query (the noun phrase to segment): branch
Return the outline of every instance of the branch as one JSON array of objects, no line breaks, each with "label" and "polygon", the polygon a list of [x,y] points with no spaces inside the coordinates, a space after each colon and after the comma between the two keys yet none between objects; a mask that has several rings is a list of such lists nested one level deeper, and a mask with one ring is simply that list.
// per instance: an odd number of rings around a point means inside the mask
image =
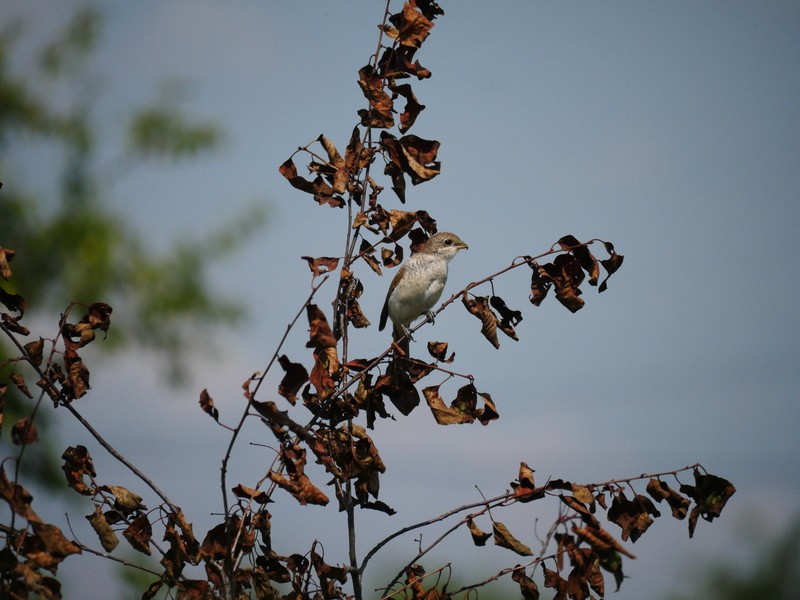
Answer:
[{"label": "branch", "polygon": [[[72,403],[62,399],[58,403],[67,409],[101,445],[105,449],[117,460],[125,466],[157,494],[172,511],[177,514],[179,510],[158,486],[130,461],[121,454],[108,442],[102,436],[75,408]],[[61,392],[50,380],[41,367],[31,360],[27,352],[12,333],[2,324],[3,330],[22,353],[28,363],[39,376],[44,385],[54,393],[54,397],[61,397]],[[54,342],[54,347],[61,334],[64,322],[74,303],[69,305],[61,320],[62,327],[60,327],[59,335]]]},{"label": "branch", "polygon": [[434,523],[442,521],[455,514],[478,507],[490,507],[500,506],[507,502],[509,499],[513,499],[513,492],[507,492],[493,498],[457,507],[438,516],[403,528],[391,534],[382,540],[367,553],[358,571],[363,575],[368,562],[381,548],[394,539],[408,532],[425,527]]},{"label": "branch", "polygon": [[246,419],[249,415],[252,400],[255,396],[264,381],[267,374],[274,364],[290,332],[293,328],[305,309],[309,304],[320,287],[328,280],[327,274],[320,282],[313,286],[311,292],[294,317],[289,323],[265,369],[258,379],[255,387],[249,395],[247,404],[239,421],[234,429],[229,443],[223,458],[221,466],[221,490],[225,515],[229,514],[229,507],[227,495],[227,466],[231,456],[234,445],[243,426]]}]

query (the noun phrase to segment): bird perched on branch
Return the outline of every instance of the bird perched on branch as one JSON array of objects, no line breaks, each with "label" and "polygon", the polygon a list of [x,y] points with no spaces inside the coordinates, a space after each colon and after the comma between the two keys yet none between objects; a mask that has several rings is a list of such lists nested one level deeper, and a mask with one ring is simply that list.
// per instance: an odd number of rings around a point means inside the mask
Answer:
[{"label": "bird perched on branch", "polygon": [[411,256],[400,268],[390,285],[382,311],[379,324],[380,332],[384,329],[389,317],[393,322],[393,337],[395,341],[406,338],[401,347],[407,352],[410,336],[409,327],[412,322],[424,314],[431,316],[431,310],[441,297],[448,275],[448,264],[460,250],[467,249],[468,245],[455,234],[447,232],[440,232],[431,236],[420,250]]}]

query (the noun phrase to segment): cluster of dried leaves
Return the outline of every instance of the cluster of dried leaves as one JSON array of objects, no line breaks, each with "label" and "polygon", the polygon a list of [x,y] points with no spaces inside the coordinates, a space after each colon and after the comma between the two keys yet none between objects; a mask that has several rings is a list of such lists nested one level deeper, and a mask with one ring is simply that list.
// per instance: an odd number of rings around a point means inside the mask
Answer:
[{"label": "cluster of dried leaves", "polygon": [[[373,177],[373,165],[381,163],[397,199],[405,204],[408,179],[415,186],[440,174],[439,143],[407,133],[424,109],[408,81],[432,76],[415,58],[442,10],[433,0],[412,0],[383,20],[379,49],[370,63],[358,70],[358,83],[366,99],[343,155],[324,134],[296,152],[279,167],[288,182],[323,206],[346,209],[348,228],[345,256],[304,257],[312,273],[312,290],[264,370],[249,377],[242,386],[245,403],[240,419],[229,425],[206,389],[200,395],[200,406],[231,438],[221,468],[222,518],[200,541],[180,509],[83,419],[72,404],[89,390],[89,372],[77,352],[108,327],[111,307],[93,303],[77,323],[68,320],[72,307],[61,318],[57,338],[23,344],[17,340],[30,334],[21,323],[26,301],[0,287],[0,301],[6,307],[0,327],[19,349],[9,379],[34,405],[30,417],[15,422],[11,434],[20,451],[37,440],[34,419],[39,402],[46,396],[75,415],[106,450],[134,473],[160,500],[149,510],[140,496],[122,486],[98,482],[92,459],[84,446],[69,447],[62,456],[67,485],[92,502],[88,518],[103,552],[66,538],[58,528],[41,522],[32,508],[32,496],[0,468],[0,497],[11,507],[11,522],[0,527],[6,543],[0,553],[0,592],[14,599],[34,593],[46,598],[60,598],[56,569],[67,556],[83,551],[112,554],[122,538],[139,553],[160,556],[160,571],[145,567],[155,578],[142,597],[151,598],[165,588],[177,590],[178,598],[362,599],[361,578],[371,557],[399,534],[472,510],[448,532],[467,529],[478,547],[492,538],[495,545],[527,558],[535,553],[490,512],[556,495],[561,507],[544,546],[555,549],[457,591],[429,583],[442,569],[427,572],[419,560],[443,538],[421,551],[384,589],[387,598],[450,599],[506,575],[518,584],[524,599],[540,597],[532,572],[541,564],[545,587],[555,590],[555,598],[585,599],[605,594],[602,570],[612,574],[618,588],[622,580],[622,558],[634,556],[599,522],[598,513],[621,528],[621,540],[635,542],[660,513],[654,503],[666,502],[676,519],[688,518],[691,536],[700,516],[711,522],[735,490],[729,482],[704,472],[699,465],[664,474],[583,485],[556,479],[536,488],[532,469],[523,463],[510,491],[391,534],[359,560],[356,550],[356,509],[369,509],[392,515],[396,511],[379,497],[381,478],[388,469],[368,431],[381,419],[410,414],[424,398],[436,422],[442,425],[480,423],[485,426],[500,417],[494,398],[476,386],[472,376],[451,371],[455,356],[447,342],[430,342],[426,349],[432,360],[413,359],[396,344],[374,357],[350,358],[348,328],[367,328],[370,322],[358,303],[365,286],[355,273],[361,260],[377,276],[403,262],[405,252],[401,243],[407,236],[413,253],[436,231],[437,223],[427,212],[390,209],[379,202],[383,188]],[[585,282],[602,292],[623,261],[611,243],[566,236],[540,255],[517,257],[510,265],[456,292],[437,312],[460,298],[466,310],[480,320],[482,334],[497,349],[498,329],[513,340],[523,315],[494,293],[494,283],[502,274],[525,265],[531,269],[530,302],[538,307],[552,289],[557,300],[573,313],[584,306],[581,287]],[[349,564],[326,564],[322,547],[314,541],[307,550],[283,551],[272,544],[270,504],[288,496],[301,505],[328,506],[331,492],[349,524]],[[228,484],[228,463],[246,421],[257,418],[275,438],[275,456],[258,481]],[[295,362],[281,352],[284,341],[304,314],[308,327],[307,362]],[[318,291],[331,276],[339,277],[330,316],[313,300]],[[261,399],[262,386],[275,363],[284,371],[275,398]],[[673,489],[662,478],[691,468],[696,482]],[[465,380],[449,400],[443,398],[441,387],[453,377]],[[0,249],[0,275],[8,279],[13,251]],[[37,375],[38,401],[26,385],[22,367]],[[629,499],[625,491],[640,479],[649,478],[645,492]],[[293,159],[300,152],[310,157],[307,176],[300,175]],[[325,472],[326,484],[313,480],[309,459]],[[596,259],[589,246],[600,242],[609,257]],[[488,283],[492,294],[479,296],[470,291]],[[422,379],[438,375],[440,380],[417,389]],[[483,531],[480,521],[488,516],[492,531]],[[353,594],[342,590],[349,581]]]},{"label": "cluster of dried leaves", "polygon": [[[89,372],[78,351],[94,340],[97,331],[108,331],[111,307],[100,303],[91,305],[77,322],[70,322],[69,315],[74,306],[70,306],[60,319],[58,336],[51,340],[39,339],[25,343],[19,340],[30,336],[30,331],[22,323],[27,304],[25,298],[8,290],[6,284],[0,284],[0,329],[14,345],[18,354],[3,361],[0,365],[8,374],[8,379],[20,396],[34,402],[29,415],[17,419],[11,427],[11,440],[18,449],[16,457],[5,457],[0,468],[0,497],[9,507],[9,522],[0,524],[0,534],[6,539],[0,552],[0,597],[26,598],[33,594],[43,598],[60,598],[60,584],[54,576],[60,565],[68,556],[82,552],[80,546],[66,537],[59,527],[44,521],[34,508],[32,495],[19,481],[19,464],[27,447],[40,441],[34,418],[43,399],[48,396],[55,406],[67,405],[86,394],[89,388]],[[0,246],[0,277],[8,283],[12,275],[11,263],[16,251]],[[7,382],[0,382],[0,429],[6,413],[5,396],[10,393]],[[39,391],[35,394],[28,385],[25,372],[33,373]],[[17,464],[10,474],[6,469],[9,462]]]}]

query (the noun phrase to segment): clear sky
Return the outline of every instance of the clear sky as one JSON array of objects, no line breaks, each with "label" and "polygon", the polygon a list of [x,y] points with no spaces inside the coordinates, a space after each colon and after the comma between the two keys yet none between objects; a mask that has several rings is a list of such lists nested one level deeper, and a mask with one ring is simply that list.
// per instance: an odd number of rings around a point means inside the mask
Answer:
[{"label": "clear sky", "polygon": [[[442,0],[445,12],[418,56],[434,77],[413,86],[425,109],[411,133],[441,141],[442,174],[430,183],[408,190],[406,210],[424,209],[471,246],[451,264],[451,292],[504,266],[517,255],[541,253],[563,234],[610,240],[627,259],[604,295],[587,289],[585,309],[573,316],[550,298],[538,310],[528,303],[528,274],[521,270],[495,282],[507,304],[524,312],[517,343],[505,338],[497,351],[480,336],[478,321],[455,304],[417,338],[447,340],[457,355],[454,369],[476,375],[478,389],[492,394],[502,418],[488,427],[438,428],[423,405],[410,418],[378,424],[374,437],[388,467],[380,498],[400,511],[394,518],[365,514],[362,553],[385,533],[467,502],[504,491],[524,459],[542,481],[551,476],[587,482],[672,469],[696,462],[733,482],[739,490],[718,522],[701,524],[690,542],[684,524],[664,515],[631,550],[640,557],[626,564],[628,579],[614,599],[656,598],[675,590],[707,560],[747,557],[747,539],[778,532],[799,512],[800,390],[796,260],[800,248],[800,2],[767,2],[486,2]],[[268,204],[271,224],[231,263],[215,271],[215,285],[247,300],[254,318],[219,357],[201,359],[188,389],[164,391],[154,360],[136,355],[93,374],[93,391],[80,406],[114,444],[159,481],[203,531],[220,507],[216,469],[227,437],[197,408],[198,391],[207,386],[224,418],[232,421],[241,411],[240,383],[265,364],[289,320],[308,294],[308,270],[300,256],[341,255],[344,212],[318,206],[284,181],[276,169],[295,148],[324,133],[343,149],[364,103],[355,75],[374,51],[383,2],[172,1],[102,2],[108,20],[94,69],[104,80],[97,113],[111,147],[127,109],[152,99],[160,81],[177,76],[191,81],[191,112],[214,118],[229,131],[223,156],[189,167],[140,169],[111,188],[113,203],[159,245],[180,235],[201,233],[254,200]],[[344,536],[344,524],[332,509],[294,509],[288,500],[273,507],[275,536],[304,544],[290,551],[307,551],[316,527],[323,523],[328,562],[346,560],[335,540]],[[70,1],[4,1],[0,24],[24,16],[27,40],[46,39],[78,6]],[[458,553],[469,568],[460,579],[482,578],[517,560],[500,549],[474,549],[464,536],[425,566]],[[528,505],[501,519],[534,544],[534,518],[544,534],[557,507]],[[242,483],[253,486],[272,457],[266,449],[241,445],[234,457]],[[363,309],[376,324],[388,281],[364,273]],[[120,472],[80,430],[65,423],[64,440],[89,445],[102,476]],[[387,338],[373,327],[352,336],[364,357],[384,349]],[[72,598],[85,594],[91,583],[66,561]],[[302,326],[286,348],[291,359],[308,361]],[[393,543],[388,556],[410,558],[417,544],[410,538]],[[270,443],[262,428],[252,427],[245,441]],[[328,286],[317,301],[326,307],[335,290]]]}]

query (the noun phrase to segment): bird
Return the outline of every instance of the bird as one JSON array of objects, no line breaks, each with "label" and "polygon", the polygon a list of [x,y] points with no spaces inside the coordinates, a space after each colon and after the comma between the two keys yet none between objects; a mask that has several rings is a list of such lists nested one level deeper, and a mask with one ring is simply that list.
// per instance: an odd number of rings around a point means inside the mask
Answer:
[{"label": "bird", "polygon": [[468,249],[468,245],[456,234],[448,232],[439,232],[432,235],[420,250],[409,257],[396,274],[389,287],[383,307],[379,324],[379,331],[384,331],[388,318],[392,320],[394,342],[406,337],[405,343],[401,346],[407,353],[408,341],[411,337],[409,329],[411,323],[424,314],[432,318],[431,310],[441,297],[448,275],[448,264],[460,250]]}]

